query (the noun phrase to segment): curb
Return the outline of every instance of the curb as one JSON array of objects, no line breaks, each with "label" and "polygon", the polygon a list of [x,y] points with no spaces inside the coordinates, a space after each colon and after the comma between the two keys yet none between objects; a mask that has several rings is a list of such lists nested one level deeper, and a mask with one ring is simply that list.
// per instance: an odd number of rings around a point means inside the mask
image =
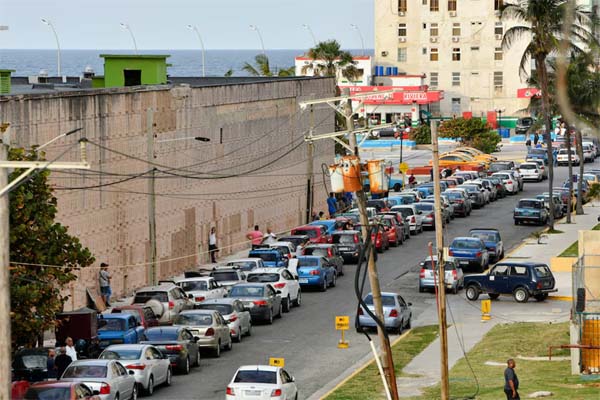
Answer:
[{"label": "curb", "polygon": [[548,300],[561,301],[567,301],[571,302],[573,301],[573,297],[571,296],[562,296],[558,295],[554,296],[550,295],[548,296]]}]

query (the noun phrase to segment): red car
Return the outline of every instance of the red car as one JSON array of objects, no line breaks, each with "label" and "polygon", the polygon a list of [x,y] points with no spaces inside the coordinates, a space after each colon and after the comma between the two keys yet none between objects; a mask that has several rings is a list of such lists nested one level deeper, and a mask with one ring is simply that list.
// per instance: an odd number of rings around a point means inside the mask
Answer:
[{"label": "red car", "polygon": [[388,238],[388,241],[391,246],[396,247],[404,242],[404,236],[402,227],[398,226],[397,222],[395,217],[391,215],[384,215],[381,219],[381,223],[383,226],[384,231]]},{"label": "red car", "polygon": [[[382,253],[390,247],[388,236],[384,230],[384,226],[380,225],[377,231],[377,236],[375,236],[374,229],[376,228],[372,228],[371,239],[373,244],[375,244],[375,248],[377,252]],[[355,229],[357,230],[361,230],[361,226],[362,225],[358,224]]]},{"label": "red car", "polygon": [[154,312],[151,307],[140,304],[133,305],[129,305],[117,307],[113,308],[111,312],[114,313],[126,313],[131,314],[135,317],[137,322],[146,329],[150,327],[159,326],[159,319],[155,316]]},{"label": "red car", "polygon": [[327,228],[322,225],[304,225],[295,228],[291,230],[291,235],[304,235],[308,236],[311,243],[330,243],[330,237],[327,232]]},{"label": "red car", "polygon": [[46,381],[32,384],[21,399],[43,399],[80,400],[101,400],[100,396],[94,395],[92,390],[88,386],[81,382]]}]

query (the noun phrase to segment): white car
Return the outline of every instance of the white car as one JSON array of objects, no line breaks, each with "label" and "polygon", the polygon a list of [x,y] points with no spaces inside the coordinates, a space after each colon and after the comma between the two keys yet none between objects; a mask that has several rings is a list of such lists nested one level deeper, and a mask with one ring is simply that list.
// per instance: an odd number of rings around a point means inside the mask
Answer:
[{"label": "white car", "polygon": [[154,392],[155,386],[160,385],[171,386],[172,372],[169,358],[164,356],[157,348],[151,345],[143,344],[121,344],[119,345],[112,345],[108,347],[100,354],[99,359],[114,360],[120,361],[128,371],[133,371],[135,380],[139,387],[147,396],[151,396]]},{"label": "white car", "polygon": [[250,271],[256,268],[264,268],[264,264],[262,259],[254,257],[255,258],[245,258],[232,260],[227,262],[226,265],[228,267],[237,267],[244,272]]},{"label": "white car", "polygon": [[[568,163],[569,153],[567,149],[560,149],[557,155],[557,163],[559,166],[562,165],[568,165]],[[576,152],[572,149],[571,150],[571,161],[572,165],[579,165],[580,163],[580,159]]]},{"label": "white car", "polygon": [[593,162],[595,159],[595,151],[592,147],[591,145],[582,144],[583,153],[584,157],[584,162]]},{"label": "white car", "polygon": [[289,312],[292,305],[297,306],[301,306],[301,289],[298,281],[291,272],[283,268],[264,268],[251,271],[247,276],[247,282],[252,283],[270,283],[276,290],[281,291],[282,307],[284,312]]},{"label": "white car", "polygon": [[127,370],[119,361],[103,359],[90,359],[88,360],[77,360],[72,362],[62,374],[59,381],[72,382],[82,382],[95,392],[97,391],[101,400],[132,399],[137,399],[138,387],[132,370]]},{"label": "white car", "polygon": [[481,182],[482,181],[474,180],[464,181],[463,185],[476,185],[483,196],[485,205],[490,203],[490,192],[485,188]]},{"label": "white car", "polygon": [[187,278],[177,281],[176,284],[189,296],[191,293],[193,302],[197,304],[209,299],[222,298],[227,296],[227,289],[220,284],[212,277],[197,277],[195,278]]},{"label": "white car", "polygon": [[539,182],[543,180],[543,173],[536,162],[526,162],[521,164],[520,164],[519,168],[524,180],[533,180]]},{"label": "white car", "polygon": [[583,141],[582,144],[584,146],[588,146],[592,149],[593,153],[594,159],[596,158],[598,153],[598,149],[596,145],[592,142],[587,141]]},{"label": "white car", "polygon": [[241,342],[244,335],[251,336],[252,332],[251,317],[249,312],[244,307],[243,303],[239,299],[226,298],[221,299],[213,299],[204,301],[204,302],[196,307],[196,309],[210,309],[219,311],[228,324],[232,338],[235,342]]},{"label": "white car", "polygon": [[542,179],[548,179],[548,174],[544,160],[538,159],[534,159],[536,160],[528,161],[526,162],[534,162],[538,164],[538,167],[542,173]]},{"label": "white car", "polygon": [[[373,207],[366,207],[368,218],[373,218],[377,213],[377,209]],[[358,208],[354,208],[350,210],[349,209],[348,213],[353,214],[359,214],[359,210]]]},{"label": "white car", "polygon": [[292,242],[288,242],[276,241],[278,242],[271,243],[270,242],[269,247],[274,248],[281,248],[284,253],[284,254],[288,256],[288,259],[294,258],[296,249]]},{"label": "white car", "polygon": [[412,234],[423,233],[423,219],[422,212],[415,207],[414,203],[409,205],[401,205],[393,206],[390,211],[400,212],[405,219],[406,223],[410,224],[409,225],[411,235]]},{"label": "white car", "polygon": [[491,175],[494,177],[496,177],[502,180],[502,182],[505,187],[507,192],[510,193],[515,194],[519,192],[518,182],[514,179],[512,175],[507,172],[498,172]]},{"label": "white car", "polygon": [[294,377],[282,368],[278,367],[259,365],[247,365],[239,368],[234,375],[226,390],[226,400],[293,400],[298,398],[298,391]]}]

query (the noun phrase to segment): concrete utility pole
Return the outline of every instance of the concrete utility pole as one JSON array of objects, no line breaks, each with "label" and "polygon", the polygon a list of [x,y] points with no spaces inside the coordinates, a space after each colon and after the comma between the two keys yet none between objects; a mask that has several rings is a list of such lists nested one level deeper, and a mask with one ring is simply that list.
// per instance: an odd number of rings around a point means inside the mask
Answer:
[{"label": "concrete utility pole", "polygon": [[[572,168],[571,142],[571,134],[568,128],[565,133],[566,133],[566,137],[568,157],[568,172],[569,182],[568,186],[569,190],[569,194],[567,204],[568,208],[567,212],[566,221],[568,224],[572,223],[572,202],[573,188],[573,184],[572,175],[573,177]],[[580,162],[581,164],[581,159]]]},{"label": "concrete utility pole", "polygon": [[[311,140],[307,144],[307,177],[306,220],[306,224],[309,224],[311,222],[313,211],[314,185],[313,181],[314,155],[314,144]],[[314,133],[314,114],[313,105],[310,105],[310,121],[309,134],[311,138]]]},{"label": "concrete utility pole", "polygon": [[[435,225],[437,253],[438,277],[438,296],[439,294],[438,309],[439,327],[441,354],[441,361],[440,365],[441,371],[441,400],[449,400],[448,355],[447,327],[446,322],[446,305],[445,282],[444,255],[443,230],[440,180],[439,169],[439,155],[437,129],[437,122],[432,120],[431,122],[432,160],[434,191]],[[433,261],[431,265],[435,265]]]},{"label": "concrete utility pole", "polygon": [[148,271],[148,283],[151,285],[156,285],[158,280],[157,261],[156,230],[156,206],[155,183],[155,169],[153,165],[155,156],[154,151],[154,140],[155,140],[153,128],[153,110],[150,108],[147,109],[147,157],[148,163],[152,168],[148,182],[148,217],[149,231],[150,253],[150,267]]}]

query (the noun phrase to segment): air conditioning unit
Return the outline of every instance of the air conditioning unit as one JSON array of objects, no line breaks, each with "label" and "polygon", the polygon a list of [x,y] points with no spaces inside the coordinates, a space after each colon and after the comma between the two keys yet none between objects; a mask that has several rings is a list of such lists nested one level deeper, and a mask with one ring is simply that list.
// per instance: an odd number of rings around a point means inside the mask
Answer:
[{"label": "air conditioning unit", "polygon": [[503,36],[502,34],[495,34],[495,39],[498,40],[502,40]]},{"label": "air conditioning unit", "polygon": [[381,54],[382,57],[386,57],[388,55],[388,51],[382,51]]},{"label": "air conditioning unit", "polygon": [[450,17],[455,17],[457,16],[457,12],[455,11],[450,11],[449,14]]},{"label": "air conditioning unit", "polygon": [[452,42],[455,42],[456,43],[460,41],[460,37],[455,36],[453,37],[452,38]]},{"label": "air conditioning unit", "polygon": [[405,12],[400,11],[399,13],[398,11],[398,16],[404,17],[406,14]]},{"label": "air conditioning unit", "polygon": [[405,38],[407,37],[400,37],[399,40],[399,42],[404,43],[405,43],[407,39]]},{"label": "air conditioning unit", "polygon": [[437,43],[438,39],[437,37],[430,37],[430,42],[433,43]]}]

